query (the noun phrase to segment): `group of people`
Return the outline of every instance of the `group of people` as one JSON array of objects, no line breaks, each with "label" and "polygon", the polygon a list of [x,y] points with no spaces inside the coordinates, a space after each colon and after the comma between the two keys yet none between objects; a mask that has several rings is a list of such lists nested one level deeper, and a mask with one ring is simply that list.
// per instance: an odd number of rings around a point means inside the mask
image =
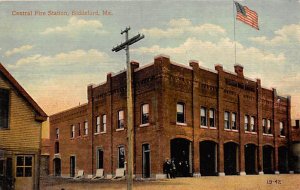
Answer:
[{"label": "group of people", "polygon": [[167,178],[175,178],[176,176],[176,166],[173,158],[172,160],[171,160],[167,158],[164,164],[164,171],[167,175]]},{"label": "group of people", "polygon": [[177,176],[189,176],[189,168],[188,161],[179,161],[176,165],[174,158],[171,160],[167,158],[164,164],[164,172],[167,176],[167,178],[175,178]]}]

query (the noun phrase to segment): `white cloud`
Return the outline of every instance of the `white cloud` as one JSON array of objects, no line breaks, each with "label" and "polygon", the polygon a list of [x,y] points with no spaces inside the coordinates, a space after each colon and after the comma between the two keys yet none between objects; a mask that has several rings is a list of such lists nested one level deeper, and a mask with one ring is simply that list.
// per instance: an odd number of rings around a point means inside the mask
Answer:
[{"label": "white cloud", "polygon": [[[192,59],[197,59],[207,64],[212,64],[218,63],[232,65],[234,61],[234,42],[227,38],[221,38],[218,42],[214,43],[209,41],[203,41],[199,39],[195,38],[188,38],[186,41],[177,47],[161,47],[156,45],[149,47],[141,47],[137,49],[133,49],[132,51],[137,52],[141,54],[164,54],[171,55],[174,60],[180,60],[184,61]],[[285,59],[285,55],[283,53],[275,54],[263,51],[254,47],[246,47],[241,44],[237,42],[237,57],[238,61],[245,65],[253,65],[262,63],[273,63],[280,64],[284,63]]]},{"label": "white cloud", "polygon": [[51,56],[47,56],[39,54],[37,54],[24,58],[18,60],[14,66],[19,67],[17,66],[36,65],[44,66],[55,65],[62,65],[83,64],[94,64],[96,63],[108,61],[109,59],[108,55],[106,53],[99,51],[95,49],[85,50],[80,49],[72,51],[71,51],[64,53],[59,53],[55,55]]},{"label": "white cloud", "polygon": [[30,45],[23,45],[23,46],[16,48],[11,49],[13,50],[9,50],[5,52],[5,56],[9,57],[10,56],[15,54],[24,52],[32,49],[34,47]]},{"label": "white cloud", "polygon": [[220,26],[212,24],[207,23],[200,25],[193,25],[191,21],[190,20],[185,18],[180,18],[182,19],[174,19],[170,20],[168,24],[166,29],[157,28],[143,29],[142,28],[142,33],[144,33],[152,37],[162,37],[166,38],[167,37],[171,38],[180,36],[186,33],[188,33],[194,35],[208,34],[214,36],[220,35],[224,35],[226,34],[226,30]]},{"label": "white cloud", "polygon": [[69,20],[67,25],[65,26],[58,26],[51,28],[47,28],[42,32],[41,33],[42,35],[53,34],[65,34],[74,35],[78,33],[83,31],[87,31],[99,34],[102,34],[106,32],[103,29],[103,24],[98,20],[89,20],[79,19],[76,17],[71,17]]},{"label": "white cloud", "polygon": [[254,37],[248,38],[252,41],[257,42],[257,43],[266,45],[275,46],[280,45],[286,43],[295,43],[299,44],[300,40],[300,22],[299,24],[295,24],[287,25],[283,26],[281,29],[277,30],[274,32],[275,36],[274,37],[269,39],[265,36],[258,37]]}]

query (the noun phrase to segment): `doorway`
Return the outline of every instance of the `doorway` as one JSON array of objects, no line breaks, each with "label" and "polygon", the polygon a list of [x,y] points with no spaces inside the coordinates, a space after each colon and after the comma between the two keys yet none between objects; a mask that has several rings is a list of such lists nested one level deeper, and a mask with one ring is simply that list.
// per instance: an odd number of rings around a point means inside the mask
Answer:
[{"label": "doorway", "polygon": [[143,178],[149,178],[151,174],[150,171],[150,145],[148,144],[144,144],[142,145],[143,153],[143,165],[142,163],[143,169]]},{"label": "doorway", "polygon": [[232,142],[229,142],[224,144],[224,169],[225,175],[237,175],[238,171],[237,173],[238,167],[237,169],[238,151],[238,146],[237,144]]},{"label": "doorway", "polygon": [[76,163],[75,156],[70,156],[70,177],[75,177],[75,169]]},{"label": "doorway", "polygon": [[245,150],[244,148],[245,154],[244,152],[245,160],[245,171],[247,175],[251,174],[255,174],[257,173],[256,170],[256,160],[257,156],[256,145],[252,144],[248,144],[246,145],[245,146]]},{"label": "doorway", "polygon": [[176,138],[171,140],[171,159],[175,161],[174,162],[176,167],[176,176],[179,177],[187,177],[191,176],[192,171],[191,170],[192,168],[190,167],[192,163],[191,158],[191,143],[189,140],[181,138]]},{"label": "doorway", "polygon": [[206,176],[216,176],[217,174],[217,145],[215,142],[211,141],[204,141],[200,142],[200,171],[201,175]]},{"label": "doorway", "polygon": [[54,165],[54,176],[61,176],[61,160],[59,158],[55,158],[53,161]]}]

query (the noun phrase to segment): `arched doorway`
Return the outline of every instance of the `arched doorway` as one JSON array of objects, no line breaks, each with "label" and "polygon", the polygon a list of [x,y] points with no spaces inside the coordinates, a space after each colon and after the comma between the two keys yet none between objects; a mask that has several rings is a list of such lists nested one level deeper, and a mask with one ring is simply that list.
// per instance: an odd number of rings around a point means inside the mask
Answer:
[{"label": "arched doorway", "polygon": [[273,147],[269,145],[265,145],[264,147],[263,145],[263,172],[266,174],[273,174],[274,172],[273,161],[274,163],[273,158],[273,153],[274,155]]},{"label": "arched doorway", "polygon": [[54,176],[61,176],[61,159],[60,158],[56,158],[53,160],[54,166]]},{"label": "arched doorway", "polygon": [[224,144],[224,169],[225,175],[237,175],[238,171],[238,146],[236,143],[232,142],[229,142]]},{"label": "arched doorway", "polygon": [[247,175],[251,174],[255,174],[257,173],[256,171],[257,155],[257,150],[256,145],[252,144],[246,144],[245,147],[244,152],[246,153],[244,154],[245,160],[245,171]]},{"label": "arched doorway", "polygon": [[187,177],[191,176],[192,171],[191,164],[192,166],[191,151],[191,143],[189,140],[181,138],[176,138],[171,140],[171,159],[173,159],[175,163],[176,167],[176,176],[179,177]]},{"label": "arched doorway", "polygon": [[278,168],[280,173],[286,173],[290,172],[288,170],[288,151],[287,147],[283,146],[282,146],[278,148]]},{"label": "arched doorway", "polygon": [[217,145],[215,142],[211,141],[203,141],[201,142],[200,143],[200,172],[202,176],[213,176],[217,175]]}]

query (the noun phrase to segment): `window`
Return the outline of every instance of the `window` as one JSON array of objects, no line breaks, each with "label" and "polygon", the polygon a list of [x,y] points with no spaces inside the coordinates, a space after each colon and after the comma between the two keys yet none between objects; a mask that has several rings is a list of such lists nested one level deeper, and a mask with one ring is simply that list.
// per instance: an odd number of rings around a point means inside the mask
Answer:
[{"label": "window", "polygon": [[56,139],[59,139],[59,128],[56,128]]},{"label": "window", "polygon": [[267,134],[272,134],[271,125],[271,121],[269,118],[267,121]]},{"label": "window", "polygon": [[16,163],[17,161],[16,166],[16,177],[32,177],[32,156],[17,156]]},{"label": "window", "polygon": [[0,89],[0,128],[8,128],[9,106],[9,91],[4,89]]},{"label": "window", "polygon": [[280,130],[280,134],[281,136],[285,136],[284,126],[283,122],[280,122],[279,124]]},{"label": "window", "polygon": [[81,125],[82,124],[78,123],[78,136],[81,136]]},{"label": "window", "polygon": [[237,126],[236,117],[236,113],[232,113],[231,116],[231,129],[233,130],[237,130]]},{"label": "window", "polygon": [[0,160],[0,176],[4,176],[4,160]]},{"label": "window", "polygon": [[149,104],[143,104],[141,110],[141,124],[148,124],[149,122]]},{"label": "window", "polygon": [[210,127],[215,127],[215,111],[212,107],[209,111],[209,123]]},{"label": "window", "polygon": [[184,109],[184,104],[182,103],[177,103],[177,123],[185,123],[184,114],[185,110]]},{"label": "window", "polygon": [[75,136],[75,125],[72,125],[71,128],[71,135],[70,133],[71,138],[74,138]]},{"label": "window", "polygon": [[262,121],[263,133],[265,133],[266,135],[267,131],[267,124],[266,119],[263,119]]},{"label": "window", "polygon": [[84,135],[88,135],[88,122],[86,120],[84,123]]},{"label": "window", "polygon": [[226,111],[224,114],[224,129],[230,129],[229,120],[229,115],[230,113]]},{"label": "window", "polygon": [[250,123],[250,130],[251,132],[255,132],[255,117],[251,116]]},{"label": "window", "polygon": [[103,150],[101,149],[97,149],[97,169],[102,169],[103,167]]},{"label": "window", "polygon": [[120,146],[119,148],[118,146],[118,168],[124,168],[125,166],[125,150],[124,146]]},{"label": "window", "polygon": [[245,131],[250,131],[249,126],[249,122],[248,115],[245,115],[244,118],[244,127]]},{"label": "window", "polygon": [[59,152],[59,142],[55,142],[55,154],[58,154]]},{"label": "window", "polygon": [[207,126],[207,117],[206,108],[205,107],[201,107],[200,111],[201,119],[201,126]]},{"label": "window", "polygon": [[101,132],[105,133],[106,131],[106,115],[102,115],[102,121],[100,131]]},{"label": "window", "polygon": [[118,111],[118,129],[124,128],[124,112],[125,111],[122,110]]},{"label": "window", "polygon": [[96,118],[96,124],[95,133],[99,133],[100,131],[100,118],[98,115]]}]

